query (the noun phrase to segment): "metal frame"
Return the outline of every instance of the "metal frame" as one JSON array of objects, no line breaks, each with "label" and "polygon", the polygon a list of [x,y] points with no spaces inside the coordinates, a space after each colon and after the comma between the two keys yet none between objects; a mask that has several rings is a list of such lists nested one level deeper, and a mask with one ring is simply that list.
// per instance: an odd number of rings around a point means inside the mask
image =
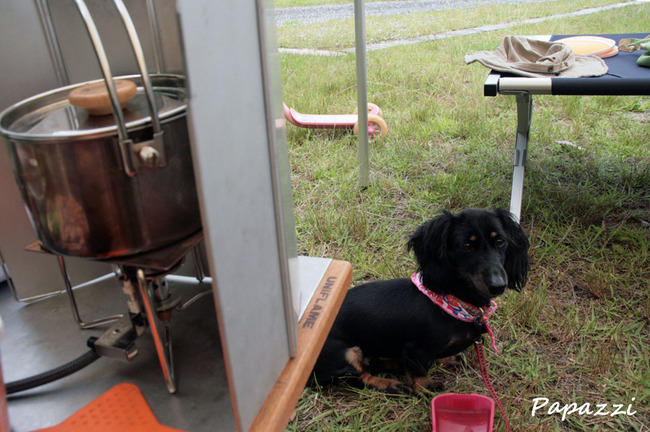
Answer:
[{"label": "metal frame", "polygon": [[[522,78],[503,78],[497,73],[490,73],[484,84],[484,96],[494,97],[500,94],[516,96],[517,116],[517,122],[515,144],[513,155],[513,170],[510,203],[510,211],[518,222],[521,216],[525,171],[529,142],[529,137],[533,106],[532,91],[519,89]],[[550,93],[551,79],[541,78],[524,78],[532,87],[536,94],[545,94]],[[512,79],[516,80],[517,86],[508,86]]]},{"label": "metal frame", "polygon": [[[366,50],[365,19],[365,4],[364,0],[354,0],[355,30],[356,75],[357,87],[358,125],[368,125],[368,114],[367,109],[361,109],[361,107],[367,107],[368,102],[367,93],[367,73]],[[368,133],[360,133],[368,128],[360,127],[360,132],[358,135],[359,142],[358,146],[360,167],[359,184],[361,188],[365,188],[369,186],[369,140]]]},{"label": "metal frame", "polygon": [[48,47],[51,53],[52,60],[54,69],[56,73],[58,83],[62,86],[70,85],[70,82],[61,51],[51,14],[47,0],[35,0],[36,4],[43,29],[48,43]]},{"label": "metal frame", "polygon": [[98,283],[116,276],[117,272],[107,274],[75,286],[71,284],[64,257],[60,255],[56,257],[65,287],[64,289],[28,297],[20,297],[12,279],[6,264],[0,251],[0,269],[4,275],[14,298],[17,302],[26,303],[31,303],[47,299],[62,294],[67,293],[71,307],[73,318],[80,328],[87,329],[115,321],[122,317],[122,314],[111,315],[86,322],[81,317],[74,294],[74,290]]},{"label": "metal frame", "polygon": [[510,205],[510,211],[515,217],[518,222],[520,219],[522,205],[525,168],[528,150],[529,137],[532,114],[532,96],[526,92],[516,93],[517,107],[517,128],[514,155],[513,168],[513,174]]},{"label": "metal frame", "polygon": [[[625,74],[621,72],[621,62],[616,66],[618,70],[614,74],[610,68],[610,76],[604,77],[605,81],[598,81],[602,78],[558,78],[544,77],[538,78],[515,76],[501,76],[499,72],[492,71],[487,77],[484,83],[484,96],[494,97],[500,94],[516,96],[517,116],[517,126],[514,155],[514,163],[510,205],[510,211],[518,220],[520,219],[523,196],[524,175],[529,143],[529,135],[533,109],[532,95],[555,95],[592,96],[613,95],[617,96],[636,95],[650,95],[650,88],[647,78],[626,78]],[[539,36],[543,40],[552,40],[555,36]],[[622,53],[618,55],[630,55],[630,53]]]},{"label": "metal frame", "polygon": [[[115,314],[88,321],[83,320],[75,297],[74,290],[99,283],[112,278],[120,278],[122,271],[114,264],[112,264],[113,272],[75,286],[72,285],[67,268],[64,257],[60,255],[55,255],[65,289],[26,298],[20,298],[14,285],[0,251],[0,269],[5,275],[11,290],[16,301],[28,303],[34,302],[46,299],[57,295],[66,293],[71,307],[73,318],[79,327],[83,329],[91,329],[106,324],[112,323],[123,317],[123,314]],[[188,277],[167,275],[168,278],[177,280],[186,283],[194,279],[199,283],[205,283],[209,284],[213,281],[207,274],[203,264],[202,253],[199,242],[191,250],[194,260],[194,277]],[[211,293],[211,290],[207,290],[198,294],[177,308],[181,310],[185,308],[205,295]],[[27,248],[34,252],[46,252],[41,248],[39,243],[35,242]]]},{"label": "metal frame", "polygon": [[[65,290],[61,292],[66,292],[70,303],[73,317],[78,326],[83,329],[88,329],[116,321],[123,317],[123,314],[115,314],[92,320],[87,322],[82,319],[78,307],[67,269],[64,258],[60,255],[56,256],[65,286]],[[109,274],[93,281],[87,282],[78,286],[81,287],[96,283],[118,275],[115,273],[113,274]]]},{"label": "metal frame", "polygon": [[[299,280],[292,264],[297,260],[285,123],[283,119],[279,57],[270,34],[275,27],[271,1],[239,2],[216,2],[208,0],[178,0],[177,7],[190,92],[188,103],[188,120],[196,179],[199,192],[204,232],[226,367],[228,374],[235,421],[239,430],[248,430],[269,392],[273,387],[292,354],[295,341],[288,330],[289,326],[297,327],[297,313],[289,305],[295,302]],[[290,276],[291,290],[287,284],[287,269]],[[262,366],[258,358],[265,358]]]},{"label": "metal frame", "polygon": [[[141,299],[143,303],[161,368],[169,393],[176,393],[176,386],[173,359],[171,332],[171,328],[169,320],[170,316],[166,319],[161,319],[158,313],[156,306],[160,305],[169,295],[166,285],[162,283],[161,278],[151,278],[150,284],[144,270],[140,267],[137,271],[137,284]],[[167,311],[162,311],[161,315],[165,313]]]},{"label": "metal frame", "polygon": [[275,35],[269,35],[270,28],[265,21],[265,7],[262,2],[257,2],[257,24],[259,31],[259,37],[261,68],[265,105],[271,109],[266,109],[266,123],[270,164],[271,180],[278,247],[277,252],[283,293],[285,322],[290,357],[294,357],[297,352],[297,314],[295,310],[290,267],[290,259],[294,259],[297,255],[297,245],[291,187],[290,180],[284,175],[290,171],[288,156],[288,148],[283,128],[278,131],[274,120],[281,107],[273,97],[282,89],[276,88],[274,78],[271,73],[271,65],[275,69],[279,69],[279,64],[270,64],[273,60],[271,53],[278,50],[276,46],[270,46]]}]

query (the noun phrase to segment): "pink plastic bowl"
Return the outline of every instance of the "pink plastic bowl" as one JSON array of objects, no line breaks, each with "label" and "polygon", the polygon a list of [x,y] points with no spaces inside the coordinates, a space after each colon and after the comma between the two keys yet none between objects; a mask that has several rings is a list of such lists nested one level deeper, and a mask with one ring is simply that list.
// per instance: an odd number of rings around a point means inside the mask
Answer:
[{"label": "pink plastic bowl", "polygon": [[494,401],[490,398],[482,395],[474,394],[463,394],[447,393],[435,397],[432,402],[432,406],[433,432],[493,432],[494,408]]}]

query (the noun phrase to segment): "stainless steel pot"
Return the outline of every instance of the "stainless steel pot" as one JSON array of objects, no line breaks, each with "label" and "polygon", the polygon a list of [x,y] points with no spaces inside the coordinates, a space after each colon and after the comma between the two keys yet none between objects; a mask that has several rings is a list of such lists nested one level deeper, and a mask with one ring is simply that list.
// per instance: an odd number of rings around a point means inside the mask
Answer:
[{"label": "stainless steel pot", "polygon": [[[16,179],[37,237],[45,248],[59,254],[93,258],[106,258],[135,254],[169,245],[200,231],[201,225],[186,119],[185,88],[183,77],[172,75],[147,75],[138,42],[131,36],[142,74],[125,77],[137,83],[137,94],[122,111],[111,98],[113,116],[91,116],[85,110],[72,106],[67,99],[71,90],[89,83],[81,83],[40,94],[10,107],[0,114],[0,133],[6,141]],[[98,36],[93,34],[94,24],[86,22],[105,76],[104,81],[111,97],[115,96],[115,87]],[[124,21],[128,31],[130,22],[128,16]],[[81,10],[85,8],[82,0],[77,0]]]},{"label": "stainless steel pot", "polygon": [[[183,81],[180,76],[155,76],[151,77],[164,140],[157,167],[146,164],[140,154],[140,143],[150,143],[152,128],[143,92],[140,86],[137,95],[126,106],[124,116],[131,141],[129,157],[135,168],[132,176],[128,174],[122,159],[116,125],[111,116],[91,116],[83,110],[71,106],[67,101],[67,95],[73,89],[87,83],[62,88],[36,96],[11,107],[0,115],[0,132],[6,141],[16,179],[37,236],[46,249],[66,255],[100,258],[133,254],[168,245],[201,230],[201,224],[186,121]],[[140,76],[127,77],[141,85]]]}]

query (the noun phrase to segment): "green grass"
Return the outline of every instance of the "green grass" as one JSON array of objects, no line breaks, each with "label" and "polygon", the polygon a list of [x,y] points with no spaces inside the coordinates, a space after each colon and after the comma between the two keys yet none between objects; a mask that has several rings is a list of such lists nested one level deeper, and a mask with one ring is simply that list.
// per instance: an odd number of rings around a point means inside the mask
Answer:
[{"label": "green grass", "polygon": [[[489,369],[514,431],[650,431],[650,97],[567,97],[535,96],[521,225],[530,237],[531,270],[528,285],[522,293],[510,293],[500,299],[498,311],[492,321],[501,355],[487,349]],[[355,285],[368,280],[409,276],[415,267],[405,248],[406,239],[417,226],[444,209],[454,211],[469,207],[508,207],[516,114],[514,97],[483,98],[482,85],[488,71],[479,65],[464,65],[463,55],[496,46],[506,34],[611,33],[650,30],[639,23],[650,23],[650,6],[636,5],[587,16],[566,18],[466,37],[460,37],[368,52],[369,100],[382,107],[390,135],[370,145],[371,185],[363,191],[358,187],[358,158],[356,138],[348,133],[287,127],[300,254],[348,260],[353,264]],[[368,390],[332,387],[305,389],[288,431],[431,431],[430,402],[435,393],[391,397]],[[281,54],[284,101],[304,113],[343,113],[353,111],[356,99],[354,55],[324,57]],[[637,414],[611,417],[570,415],[566,421],[541,409],[531,418],[532,400],[538,396],[563,404],[630,404]],[[460,369],[437,367],[430,374],[445,381],[446,391],[486,393],[473,352],[467,351]],[[308,37],[323,30],[316,25],[299,29]],[[542,3],[562,10],[575,2]],[[440,31],[434,19],[424,33]],[[531,5],[520,13],[530,16],[538,8]]]},{"label": "green grass", "polygon": [[[276,8],[297,7],[312,6],[342,4],[349,4],[353,3],[353,0],[274,0],[274,7]],[[380,0],[365,0],[366,3],[377,1],[382,1]],[[395,1],[405,1],[403,0],[392,0]]]},{"label": "green grass", "polygon": [[[538,3],[533,7],[528,4],[518,4],[505,6],[491,5],[407,15],[379,16],[366,16],[366,39],[369,44],[441,33],[449,31],[474,27],[507,23],[534,18],[541,18],[589,8],[621,3],[621,0],[594,0],[587,3],[582,0],[564,0]],[[339,50],[354,47],[354,18],[344,20],[334,20],[307,25],[292,22],[286,23],[278,28],[278,45],[282,47]],[[638,32],[646,31],[640,25]]]}]

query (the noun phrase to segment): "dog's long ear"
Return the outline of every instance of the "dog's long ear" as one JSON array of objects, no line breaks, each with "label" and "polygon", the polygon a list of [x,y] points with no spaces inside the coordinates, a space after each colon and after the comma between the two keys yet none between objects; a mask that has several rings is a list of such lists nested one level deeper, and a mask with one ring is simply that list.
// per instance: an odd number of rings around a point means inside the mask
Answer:
[{"label": "dog's long ear", "polygon": [[420,226],[411,237],[407,244],[407,250],[413,251],[420,270],[424,271],[429,264],[446,262],[447,253],[447,240],[450,223],[454,216],[450,213],[446,211],[440,215]]},{"label": "dog's long ear", "polygon": [[509,211],[502,209],[497,209],[496,212],[505,230],[508,237],[508,243],[504,267],[508,276],[508,287],[518,291],[524,287],[527,281],[529,266],[529,258],[528,253],[529,245],[529,241],[526,235],[514,217]]}]

